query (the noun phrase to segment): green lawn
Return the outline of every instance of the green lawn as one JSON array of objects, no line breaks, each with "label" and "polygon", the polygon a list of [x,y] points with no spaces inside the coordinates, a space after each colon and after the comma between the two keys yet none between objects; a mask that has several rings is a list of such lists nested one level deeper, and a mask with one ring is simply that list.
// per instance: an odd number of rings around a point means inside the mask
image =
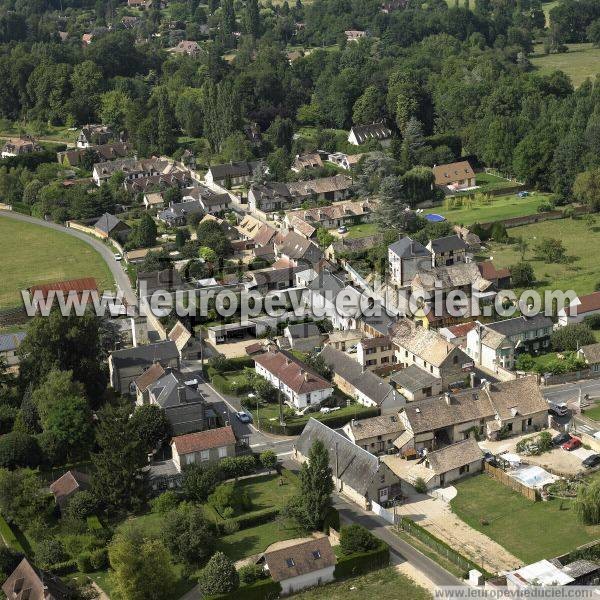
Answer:
[{"label": "green lawn", "polygon": [[[590,250],[597,247],[600,240],[600,227],[589,225],[585,219],[561,219],[508,229],[511,238],[524,237],[530,245],[524,259],[531,262],[538,283],[536,287],[540,290],[548,289],[573,290],[579,294],[587,294],[593,292],[600,279],[600,263],[594,253]],[[535,247],[544,238],[555,238],[561,240],[570,260],[562,264],[545,263],[536,256]],[[500,244],[492,243],[489,255],[493,256],[495,264],[499,267],[508,267],[520,261],[520,255],[516,244]]]},{"label": "green lawn", "polygon": [[583,412],[585,416],[596,421],[600,421],[600,404],[597,404],[591,408],[586,408]]},{"label": "green lawn", "polygon": [[318,588],[293,596],[297,600],[321,600],[325,597],[329,600],[362,600],[366,598],[377,598],[377,600],[425,600],[431,597],[431,593],[415,584],[411,579],[396,571],[392,566],[357,577],[352,578],[345,581],[330,584],[323,588]]},{"label": "green lawn", "polygon": [[[531,502],[516,492],[485,475],[479,475],[454,484],[459,493],[451,502],[451,509],[467,524],[490,537],[527,564],[546,558],[557,556],[600,537],[600,526],[583,526],[578,521],[570,501],[551,500],[547,502]],[[490,524],[484,525],[480,524],[483,519]]]},{"label": "green lawn", "polygon": [[377,223],[364,223],[348,227],[348,233],[343,236],[345,238],[360,238],[369,236],[377,233],[379,229]]},{"label": "green lawn", "polygon": [[494,196],[489,203],[485,204],[463,198],[446,199],[442,208],[435,207],[425,212],[440,214],[453,223],[465,225],[471,225],[478,222],[483,223],[504,219],[524,216],[536,213],[540,203],[549,196],[537,193],[521,199],[515,194],[503,196]]},{"label": "green lawn", "polygon": [[534,53],[531,58],[532,64],[538,69],[541,74],[549,74],[556,70],[561,70],[570,77],[574,87],[579,87],[588,77],[594,79],[597,74],[600,73],[600,48],[594,48],[591,43],[580,43],[578,44],[568,44],[569,51],[565,53],[545,55],[543,49],[543,45],[537,45],[534,49]]},{"label": "green lawn", "polygon": [[0,255],[2,259],[2,276],[0,280],[0,309],[21,305],[20,291],[34,285],[84,277],[95,277],[100,290],[113,288],[114,282],[109,269],[100,254],[87,244],[72,236],[33,224],[21,222],[0,215]]},{"label": "green lawn", "polygon": [[278,519],[268,523],[251,528],[240,530],[234,533],[220,538],[217,542],[217,549],[226,554],[231,560],[236,561],[262,552],[270,545],[276,542],[303,536],[306,534],[290,523],[284,522]]}]

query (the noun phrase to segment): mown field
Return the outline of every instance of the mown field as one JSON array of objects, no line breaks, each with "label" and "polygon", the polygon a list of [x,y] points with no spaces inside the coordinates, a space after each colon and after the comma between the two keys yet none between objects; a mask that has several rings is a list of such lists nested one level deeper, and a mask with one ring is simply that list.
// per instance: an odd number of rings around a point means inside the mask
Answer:
[{"label": "mown field", "polygon": [[30,223],[19,222],[9,218],[0,216],[0,254],[1,258],[0,279],[0,309],[13,307],[21,305],[20,291],[34,285],[84,277],[95,277],[100,290],[109,289],[114,286],[114,281],[108,267],[99,253],[82,241],[69,235]]},{"label": "mown field", "polygon": [[491,538],[527,564],[543,559],[560,555],[590,541],[597,539],[600,534],[600,526],[585,526],[579,523],[571,501],[554,499],[548,502],[533,502],[486,475],[477,475],[454,484],[459,493],[451,502],[451,509],[467,524]]},{"label": "mown field", "polygon": [[[593,292],[600,281],[600,264],[593,250],[600,242],[600,220],[593,224],[586,219],[565,219],[550,221],[509,229],[508,232],[511,238],[522,237],[528,242],[529,246],[524,259],[532,264],[538,283],[536,287],[541,290],[550,289],[557,289],[565,291],[571,289],[580,294],[587,294]],[[536,255],[535,247],[545,238],[553,238],[561,240],[566,250],[567,261],[563,263],[546,263]],[[502,244],[492,243],[489,253],[498,267],[509,267],[519,262],[521,258],[517,244]]]},{"label": "mown field", "polygon": [[485,223],[505,219],[535,214],[540,203],[549,197],[546,195],[536,193],[525,198],[520,198],[515,194],[491,197],[490,203],[481,203],[463,198],[446,200],[443,206],[428,209],[424,212],[440,214],[455,224],[470,225],[477,223]]},{"label": "mown field", "polygon": [[536,45],[531,61],[541,74],[548,74],[557,70],[561,70],[570,77],[574,87],[578,87],[589,77],[593,79],[600,71],[600,48],[594,48],[591,43],[581,43],[579,44],[568,44],[569,51],[561,54],[553,54],[545,55],[543,49],[543,45]]}]

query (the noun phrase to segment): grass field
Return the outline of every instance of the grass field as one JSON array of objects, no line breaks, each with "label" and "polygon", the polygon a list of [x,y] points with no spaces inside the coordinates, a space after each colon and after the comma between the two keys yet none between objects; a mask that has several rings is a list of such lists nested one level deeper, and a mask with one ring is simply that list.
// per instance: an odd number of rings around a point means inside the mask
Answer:
[{"label": "grass field", "polygon": [[101,290],[110,289],[114,284],[110,270],[98,252],[82,241],[72,236],[33,224],[16,221],[12,219],[0,217],[0,254],[2,261],[0,284],[0,309],[21,305],[20,291],[33,285],[84,277],[95,277]]},{"label": "grass field", "polygon": [[[451,509],[467,524],[488,536],[527,564],[546,558],[558,556],[583,544],[598,538],[600,534],[600,526],[585,526],[578,523],[571,501],[554,499],[548,502],[533,502],[507,487],[485,475],[479,475],[454,484],[459,493],[451,502]],[[490,524],[482,526],[482,520]]]},{"label": "grass field", "polygon": [[[573,290],[579,294],[585,294],[593,292],[597,283],[600,282],[600,263],[590,250],[598,246],[600,239],[600,227],[595,225],[591,227],[584,219],[560,219],[509,229],[510,238],[524,237],[530,245],[525,255],[525,259],[532,264],[538,282],[536,287],[541,290],[548,289]],[[563,264],[548,264],[535,257],[535,246],[544,238],[555,238],[561,240],[566,250],[569,260]],[[491,244],[490,253],[498,267],[508,267],[520,261],[520,255],[516,244]]]},{"label": "grass field", "polygon": [[535,214],[540,203],[547,198],[547,195],[537,193],[525,198],[520,198],[515,194],[493,197],[489,204],[469,204],[464,199],[462,207],[450,208],[445,205],[439,209],[435,207],[426,211],[443,215],[450,221],[457,224],[470,225],[477,222],[482,223]]},{"label": "grass field", "polygon": [[596,421],[600,421],[600,404],[597,404],[591,408],[587,408],[582,412],[586,415],[585,416]]},{"label": "grass field", "polygon": [[570,77],[574,87],[578,87],[589,77],[593,79],[600,71],[600,48],[594,48],[591,43],[581,43],[577,44],[568,44],[569,51],[565,53],[545,55],[543,51],[543,46],[536,45],[531,60],[532,64],[538,69],[541,74],[549,74],[556,70],[561,70]]},{"label": "grass field", "polygon": [[378,225],[375,223],[363,223],[348,227],[348,233],[339,237],[350,238],[360,238],[369,236],[378,233]]},{"label": "grass field", "polygon": [[402,574],[397,572],[392,566],[341,582],[329,584],[324,588],[317,588],[294,596],[294,600],[321,600],[325,597],[329,600],[361,600],[365,598],[376,598],[380,600],[425,600],[431,597],[431,593],[427,591]]}]

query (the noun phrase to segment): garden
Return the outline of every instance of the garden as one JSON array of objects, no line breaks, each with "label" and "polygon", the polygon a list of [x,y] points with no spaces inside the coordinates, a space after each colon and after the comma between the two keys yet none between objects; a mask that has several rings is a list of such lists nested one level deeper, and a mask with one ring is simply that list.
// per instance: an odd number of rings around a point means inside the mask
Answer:
[{"label": "garden", "polygon": [[470,526],[491,538],[527,564],[546,558],[558,556],[599,537],[600,533],[600,525],[583,525],[575,511],[573,500],[556,498],[545,502],[533,502],[486,475],[479,475],[455,483],[458,493],[451,503],[452,511]]}]

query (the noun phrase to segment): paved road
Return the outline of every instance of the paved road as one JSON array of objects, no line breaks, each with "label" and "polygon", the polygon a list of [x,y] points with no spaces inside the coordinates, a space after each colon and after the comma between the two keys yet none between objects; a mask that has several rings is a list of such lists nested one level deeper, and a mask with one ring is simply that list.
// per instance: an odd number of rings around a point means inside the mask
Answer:
[{"label": "paved road", "polygon": [[334,505],[339,512],[342,523],[358,523],[371,531],[374,535],[383,540],[390,546],[392,564],[399,564],[407,562],[427,576],[433,583],[439,586],[456,586],[463,585],[463,583],[439,565],[393,533],[386,521],[374,514],[366,511],[337,494],[334,494]]},{"label": "paved road", "polygon": [[58,231],[75,237],[83,241],[98,251],[106,263],[114,278],[119,290],[123,292],[125,300],[131,305],[137,304],[137,298],[131,285],[128,276],[124,271],[120,263],[114,259],[114,253],[109,246],[91,236],[79,231],[64,227],[64,226],[11,211],[0,210],[0,217],[34,224]]},{"label": "paved road", "polygon": [[587,394],[591,397],[600,397],[600,379],[589,379],[575,382],[558,385],[554,385],[543,389],[543,394],[546,399],[561,402],[567,402],[571,400],[576,400],[579,394],[579,389],[583,395]]}]

